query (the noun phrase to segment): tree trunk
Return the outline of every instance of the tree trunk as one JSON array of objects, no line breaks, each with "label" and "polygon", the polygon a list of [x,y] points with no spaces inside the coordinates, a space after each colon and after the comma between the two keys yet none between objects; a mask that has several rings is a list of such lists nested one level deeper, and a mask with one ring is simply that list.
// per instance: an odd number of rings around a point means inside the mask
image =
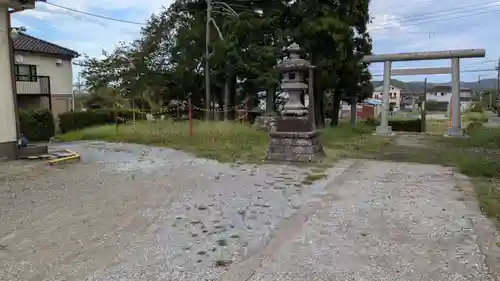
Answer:
[{"label": "tree trunk", "polygon": [[316,94],[315,92],[314,105],[314,111],[316,127],[319,128],[324,128],[325,123],[324,114],[324,108],[323,110],[324,104],[324,96],[323,92],[317,92]]},{"label": "tree trunk", "polygon": [[230,84],[232,76],[231,73],[231,66],[227,62],[225,67],[226,73],[226,78],[224,84],[224,96],[223,117],[224,121],[226,121],[230,120],[230,108],[232,107],[231,102],[231,97]]},{"label": "tree trunk", "polygon": [[352,128],[356,128],[357,122],[357,99],[356,95],[352,95],[351,100],[351,124]]},{"label": "tree trunk", "polygon": [[266,93],[266,110],[265,115],[271,116],[275,113],[274,109],[275,91],[276,93],[275,87],[274,85],[270,87],[269,88]]},{"label": "tree trunk", "polygon": [[230,80],[229,86],[230,98],[230,105],[231,109],[229,112],[229,119],[231,120],[235,120],[237,115],[236,112],[237,109],[235,109],[236,103],[236,93],[237,83],[237,79],[235,75],[231,75]]},{"label": "tree trunk", "polygon": [[[324,104],[324,90],[319,87],[318,83],[318,79],[314,79],[314,112],[315,118],[316,128],[324,128],[324,108],[323,110]],[[314,72],[314,77],[317,77],[317,71]]]},{"label": "tree trunk", "polygon": [[224,88],[224,98],[223,117],[224,121],[228,121],[230,118],[230,108],[232,107],[230,103],[230,95],[231,97],[230,90],[230,81],[229,77],[225,79]]},{"label": "tree trunk", "polygon": [[331,116],[332,119],[331,120],[330,126],[333,127],[337,127],[339,124],[339,115],[341,100],[341,93],[336,89],[335,89],[333,97],[332,107]]}]

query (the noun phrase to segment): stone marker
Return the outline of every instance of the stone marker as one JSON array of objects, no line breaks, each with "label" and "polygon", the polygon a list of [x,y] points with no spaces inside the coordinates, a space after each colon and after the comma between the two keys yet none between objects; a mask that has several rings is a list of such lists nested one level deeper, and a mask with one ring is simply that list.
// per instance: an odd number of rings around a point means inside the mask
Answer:
[{"label": "stone marker", "polygon": [[318,139],[319,135],[315,128],[315,126],[308,117],[308,111],[301,100],[301,96],[312,86],[304,83],[305,75],[313,66],[306,60],[300,57],[301,48],[295,43],[286,48],[289,56],[280,63],[276,68],[283,73],[284,78],[280,88],[289,94],[289,98],[285,105],[281,116],[277,118],[269,133],[271,138],[267,153],[267,160],[276,161],[303,162],[308,162],[317,161],[325,156],[322,146]]}]

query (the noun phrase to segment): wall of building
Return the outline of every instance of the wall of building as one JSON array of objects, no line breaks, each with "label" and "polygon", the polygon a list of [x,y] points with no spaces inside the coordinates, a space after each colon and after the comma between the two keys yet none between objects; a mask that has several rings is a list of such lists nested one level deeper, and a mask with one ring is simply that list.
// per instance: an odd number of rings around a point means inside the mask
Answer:
[{"label": "wall of building", "polygon": [[[401,89],[398,88],[391,85],[389,91],[390,104],[392,105],[394,110],[400,110],[401,93]],[[374,99],[383,100],[383,86],[378,86],[375,90],[372,95],[373,100]]]},{"label": "wall of building", "polygon": [[56,61],[61,58],[44,54],[25,52],[15,52],[15,55],[22,55],[22,62],[17,62],[21,64],[37,65],[37,76],[50,76],[51,95],[71,95],[73,89],[72,80],[73,82],[72,69],[72,63],[70,59],[62,59],[62,64],[57,64]]},{"label": "wall of building", "polygon": [[0,7],[0,30],[3,30],[0,33],[0,109],[0,158],[5,157],[13,157],[12,153],[15,153],[15,149],[17,141],[17,128],[16,121],[15,104],[13,92],[11,71],[10,48],[9,49],[10,32],[4,32],[9,29],[9,16],[7,7]]}]

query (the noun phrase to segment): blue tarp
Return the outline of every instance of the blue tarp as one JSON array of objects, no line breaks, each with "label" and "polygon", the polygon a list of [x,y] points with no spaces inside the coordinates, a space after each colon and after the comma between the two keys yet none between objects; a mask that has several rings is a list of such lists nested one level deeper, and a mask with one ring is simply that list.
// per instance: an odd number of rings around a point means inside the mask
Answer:
[{"label": "blue tarp", "polygon": [[382,101],[375,99],[368,99],[364,101],[364,103],[372,105],[382,105]]}]

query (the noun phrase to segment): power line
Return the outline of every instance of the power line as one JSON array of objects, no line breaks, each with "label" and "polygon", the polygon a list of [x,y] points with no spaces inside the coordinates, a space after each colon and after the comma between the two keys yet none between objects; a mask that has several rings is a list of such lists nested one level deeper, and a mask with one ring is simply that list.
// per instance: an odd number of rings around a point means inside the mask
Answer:
[{"label": "power line", "polygon": [[113,21],[131,24],[140,25],[146,25],[146,23],[131,21],[119,19],[107,16],[96,14],[75,9],[67,7],[52,3],[48,2],[42,2],[42,3],[62,9],[81,14],[94,17]]},{"label": "power line", "polygon": [[[481,72],[486,72],[497,71],[497,69],[495,68],[493,69],[480,69],[470,70],[466,70],[460,71],[460,73],[464,73]],[[383,74],[372,74],[372,77],[379,76],[383,76]]]},{"label": "power line", "polygon": [[482,3],[478,3],[471,5],[463,6],[447,9],[438,10],[433,12],[429,12],[417,14],[414,14],[403,17],[404,18],[408,19],[421,17],[422,16],[428,16],[431,14],[435,14],[446,13],[451,11],[455,11],[470,8],[480,6],[494,4],[498,4],[498,1],[496,0],[495,1],[491,1]]},{"label": "power line", "polygon": [[[465,11],[461,11],[449,13],[441,15],[435,15],[424,18],[412,19],[404,20],[404,19],[398,22],[399,23],[424,24],[436,22],[444,20],[448,20],[467,17],[485,14],[493,12],[498,12],[498,9],[484,11],[484,7],[472,9]],[[370,30],[370,32],[384,30],[392,28],[397,28],[401,26],[395,26],[388,24],[384,24],[379,27]],[[468,13],[472,11],[480,11],[480,12],[468,14],[460,14],[465,12]],[[500,5],[494,5],[493,7],[500,7]],[[447,16],[459,15],[458,16],[450,17]],[[431,15],[434,13],[429,13]]]}]

